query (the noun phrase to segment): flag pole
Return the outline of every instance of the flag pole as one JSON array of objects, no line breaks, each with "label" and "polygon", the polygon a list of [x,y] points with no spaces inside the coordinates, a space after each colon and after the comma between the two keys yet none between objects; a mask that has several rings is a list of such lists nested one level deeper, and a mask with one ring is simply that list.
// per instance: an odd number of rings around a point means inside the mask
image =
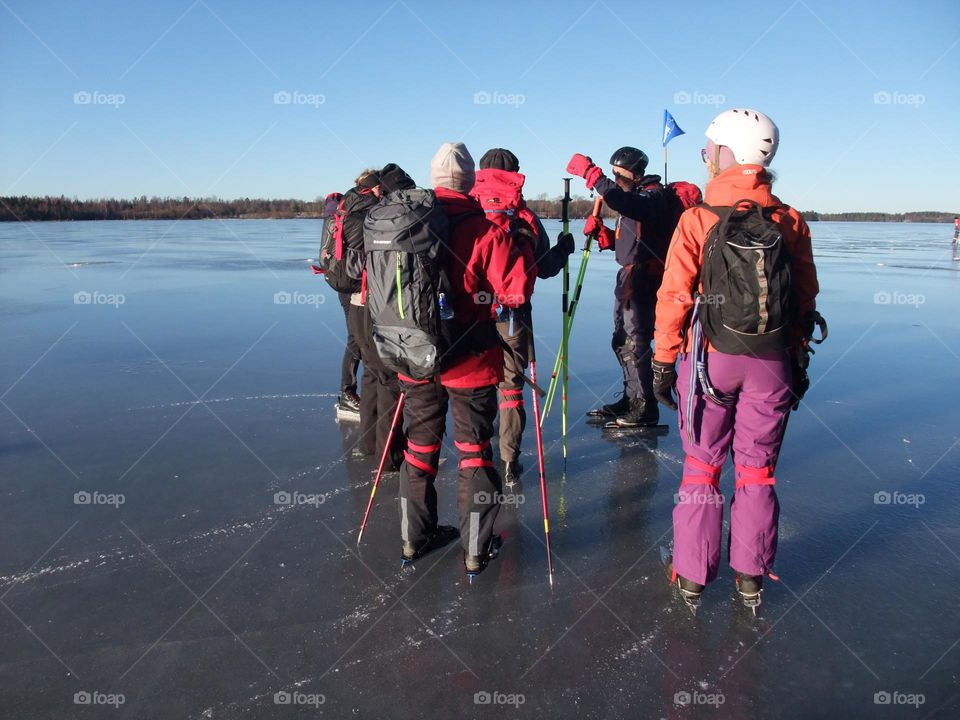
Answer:
[{"label": "flag pole", "polygon": [[664,145],[664,175],[663,182],[665,186],[668,182],[668,149],[667,145]]}]

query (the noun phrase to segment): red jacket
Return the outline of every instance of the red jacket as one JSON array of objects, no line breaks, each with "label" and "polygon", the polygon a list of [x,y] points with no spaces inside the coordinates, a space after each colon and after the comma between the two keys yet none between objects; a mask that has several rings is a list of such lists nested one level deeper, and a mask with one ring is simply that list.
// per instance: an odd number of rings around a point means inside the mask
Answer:
[{"label": "red jacket", "polygon": [[[702,264],[705,241],[719,218],[706,208],[694,207],[684,212],[672,238],[666,260],[664,276],[659,290],[656,311],[655,360],[666,363],[674,362],[679,352],[689,352],[691,344],[691,333],[686,333],[686,344],[683,335],[690,321],[690,314]],[[799,319],[793,333],[799,340],[801,319],[816,306],[814,302],[819,290],[809,228],[798,212],[787,206],[785,210],[773,213],[773,219],[779,227],[792,259],[792,284]],[[758,165],[737,165],[727,169],[707,184],[705,203],[714,206],[730,206],[742,199],[754,200],[764,207],[783,204],[771,193],[771,177]]]},{"label": "red jacket", "polygon": [[[493,304],[498,303],[508,307],[517,307],[525,303],[532,293],[535,274],[530,257],[514,249],[507,234],[487,219],[477,199],[439,186],[435,191],[438,200],[451,220],[449,243],[450,257],[447,275],[456,291],[452,306],[458,323],[467,326],[476,322],[493,322]],[[498,343],[481,355],[467,355],[441,374],[441,383],[446,387],[473,388],[499,384],[503,378],[503,358],[501,348]]]}]

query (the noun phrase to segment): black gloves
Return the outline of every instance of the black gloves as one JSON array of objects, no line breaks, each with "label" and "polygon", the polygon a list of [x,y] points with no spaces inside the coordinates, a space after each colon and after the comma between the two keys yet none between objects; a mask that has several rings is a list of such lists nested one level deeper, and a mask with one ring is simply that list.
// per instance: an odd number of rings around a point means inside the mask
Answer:
[{"label": "black gloves", "polygon": [[792,406],[792,410],[796,411],[799,407],[800,403],[810,386],[810,380],[807,371],[807,367],[809,364],[809,355],[802,360],[794,357],[792,363],[792,387],[791,389],[794,399]]},{"label": "black gloves", "polygon": [[562,233],[558,236],[557,245],[563,254],[567,256],[571,255],[575,250],[575,243],[574,236],[569,233]]},{"label": "black gloves", "polygon": [[658,401],[665,406],[673,410],[677,410],[677,405],[674,398],[677,375],[674,363],[665,363],[655,360],[652,361],[653,375],[653,384],[654,394]]}]

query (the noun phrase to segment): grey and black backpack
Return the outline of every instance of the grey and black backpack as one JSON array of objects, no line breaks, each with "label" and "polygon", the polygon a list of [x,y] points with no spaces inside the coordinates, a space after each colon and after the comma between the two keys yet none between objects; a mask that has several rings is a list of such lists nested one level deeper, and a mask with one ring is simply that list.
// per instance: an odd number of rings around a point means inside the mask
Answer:
[{"label": "grey and black backpack", "polygon": [[450,303],[450,290],[442,272],[446,260],[449,220],[433,191],[412,187],[387,193],[368,213],[364,222],[364,243],[366,254],[366,303],[372,322],[374,343],[381,359],[388,368],[416,380],[428,379],[439,371],[446,344],[440,305],[440,292]]},{"label": "grey and black backpack", "polygon": [[792,288],[792,261],[779,227],[772,219],[772,214],[783,206],[764,207],[751,200],[742,200],[729,207],[702,206],[720,217],[706,240],[701,276],[700,317],[705,335],[716,350],[727,354],[742,355],[781,351],[787,349],[790,343],[790,329],[795,313]]}]

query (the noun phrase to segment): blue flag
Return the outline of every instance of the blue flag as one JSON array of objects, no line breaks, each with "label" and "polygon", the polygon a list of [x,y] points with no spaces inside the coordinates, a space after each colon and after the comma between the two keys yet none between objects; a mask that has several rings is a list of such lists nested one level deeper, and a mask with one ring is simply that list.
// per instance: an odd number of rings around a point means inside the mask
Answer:
[{"label": "blue flag", "polygon": [[675,120],[669,111],[665,109],[664,114],[662,144],[664,147],[675,137],[686,133],[678,126]]}]

